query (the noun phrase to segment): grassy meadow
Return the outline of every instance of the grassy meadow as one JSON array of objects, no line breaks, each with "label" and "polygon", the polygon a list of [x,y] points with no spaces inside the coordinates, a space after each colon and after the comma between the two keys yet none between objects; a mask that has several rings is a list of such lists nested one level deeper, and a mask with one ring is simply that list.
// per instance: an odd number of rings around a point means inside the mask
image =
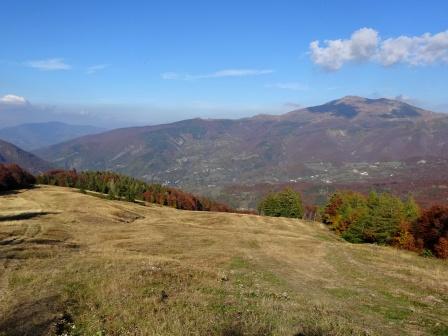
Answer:
[{"label": "grassy meadow", "polygon": [[68,188],[38,186],[32,189],[0,195],[0,335],[220,335],[227,336],[250,335],[280,335],[303,336],[336,335],[448,335],[448,261],[424,258],[413,253],[374,245],[354,245],[341,240],[320,223],[290,219],[238,214],[184,211],[154,205],[147,206],[98,198]]}]

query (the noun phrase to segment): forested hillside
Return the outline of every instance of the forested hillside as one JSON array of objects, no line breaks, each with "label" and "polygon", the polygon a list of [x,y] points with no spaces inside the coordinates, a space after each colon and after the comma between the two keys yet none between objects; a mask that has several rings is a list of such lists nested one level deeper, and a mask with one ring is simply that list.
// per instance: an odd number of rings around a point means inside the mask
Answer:
[{"label": "forested hillside", "polygon": [[87,190],[105,194],[111,199],[124,199],[131,202],[139,200],[185,210],[212,211],[228,212],[233,210],[225,205],[203,197],[198,197],[180,190],[163,186],[159,184],[151,184],[123,175],[111,172],[89,171],[83,172],[59,170],[54,170],[37,176],[37,182],[41,184],[55,185],[59,186],[77,188],[83,191]]}]

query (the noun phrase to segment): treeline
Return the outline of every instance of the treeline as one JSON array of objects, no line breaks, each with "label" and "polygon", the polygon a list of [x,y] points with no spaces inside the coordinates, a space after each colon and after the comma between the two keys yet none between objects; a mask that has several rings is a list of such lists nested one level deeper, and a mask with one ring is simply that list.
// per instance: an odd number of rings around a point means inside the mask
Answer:
[{"label": "treeline", "polygon": [[325,206],[321,208],[314,206],[303,206],[301,194],[290,189],[286,189],[280,192],[268,194],[259,204],[258,209],[259,214],[269,216],[320,220],[347,241],[354,243],[373,243],[392,246],[418,252],[422,254],[442,258],[448,258],[448,206],[434,206],[423,211],[411,196],[404,200],[389,193],[380,193],[372,192],[367,196],[357,192],[349,191],[338,191],[329,198]]},{"label": "treeline", "polygon": [[91,191],[103,194],[107,194],[110,199],[121,199],[129,201],[139,200],[185,210],[206,211],[233,212],[233,209],[225,205],[203,197],[198,197],[174,188],[166,187],[159,184],[149,184],[131,177],[111,172],[99,171],[92,171],[78,172],[75,170],[54,170],[37,176],[37,183],[42,184],[76,188],[82,191]]},{"label": "treeline", "polygon": [[448,258],[448,206],[436,206],[422,211],[411,196],[404,201],[397,197],[387,193],[378,194],[372,191],[368,196],[350,191],[339,191],[330,197],[322,213],[322,221],[343,238],[348,241],[355,243],[374,243],[393,246],[418,252],[427,255],[433,255],[440,258]]},{"label": "treeline", "polygon": [[15,164],[0,164],[0,191],[4,191],[18,189],[28,187],[35,183],[35,177]]}]

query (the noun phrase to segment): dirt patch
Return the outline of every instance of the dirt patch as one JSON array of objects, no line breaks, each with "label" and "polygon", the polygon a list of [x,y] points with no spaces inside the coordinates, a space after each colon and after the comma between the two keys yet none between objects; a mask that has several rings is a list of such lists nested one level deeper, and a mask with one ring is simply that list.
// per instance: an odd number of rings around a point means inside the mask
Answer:
[{"label": "dirt patch", "polygon": [[127,223],[131,223],[139,219],[143,219],[145,217],[141,215],[134,212],[123,210],[121,211],[117,211],[113,213],[114,218],[120,222]]}]

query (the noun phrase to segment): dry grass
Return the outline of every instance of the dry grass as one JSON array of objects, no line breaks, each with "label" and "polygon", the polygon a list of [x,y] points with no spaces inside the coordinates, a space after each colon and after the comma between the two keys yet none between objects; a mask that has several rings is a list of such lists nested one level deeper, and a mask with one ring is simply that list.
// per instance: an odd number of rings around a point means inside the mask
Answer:
[{"label": "dry grass", "polygon": [[339,240],[319,224],[294,220],[233,214],[180,211],[163,207],[148,207],[122,202],[104,200],[68,189],[53,187],[41,187],[0,197],[0,261],[0,335],[304,335],[448,335],[448,263],[385,247],[350,244]]}]

